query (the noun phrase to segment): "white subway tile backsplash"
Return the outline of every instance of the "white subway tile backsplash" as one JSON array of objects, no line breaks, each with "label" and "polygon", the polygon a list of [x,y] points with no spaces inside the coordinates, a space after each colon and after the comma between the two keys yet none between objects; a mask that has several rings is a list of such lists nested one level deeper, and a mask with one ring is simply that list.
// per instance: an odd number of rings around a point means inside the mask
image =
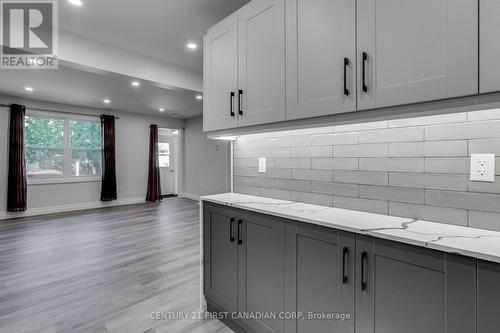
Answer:
[{"label": "white subway tile backsplash", "polygon": [[333,180],[334,182],[367,185],[375,185],[388,186],[388,172],[383,172],[353,171],[334,171]]},{"label": "white subway tile backsplash", "polygon": [[[456,113],[378,121],[372,122],[283,131],[271,133],[244,135],[234,143],[234,188],[236,192],[335,207],[462,225],[500,230],[500,109],[464,112],[463,107]],[[499,155],[496,159],[496,178],[494,183],[469,182],[470,153],[493,153]],[[261,156],[267,158],[267,173],[258,173],[258,160]]]},{"label": "white subway tile backsplash", "polygon": [[434,173],[443,173],[464,174],[468,174],[470,169],[470,160],[467,156],[467,158],[425,158],[425,172]]},{"label": "white subway tile backsplash", "polygon": [[334,133],[343,132],[354,132],[372,130],[386,128],[388,128],[388,121],[378,121],[376,122],[370,122],[353,124],[339,125],[333,127],[333,131]]},{"label": "white subway tile backsplash", "polygon": [[312,169],[318,169],[323,170],[321,169],[332,170],[358,170],[358,158],[312,158]]},{"label": "white subway tile backsplash", "polygon": [[336,157],[388,157],[388,144],[362,144],[360,145],[344,145],[334,146],[333,151],[333,156]]},{"label": "white subway tile backsplash", "polygon": [[349,209],[354,210],[360,211],[388,215],[388,202],[386,201],[347,197],[335,196],[333,200],[333,206],[337,208]]},{"label": "white subway tile backsplash", "polygon": [[269,188],[273,188],[275,184],[275,180],[274,178],[254,177],[246,177],[245,184],[246,185],[251,186],[255,186]]},{"label": "white subway tile backsplash", "polygon": [[311,169],[311,158],[277,158],[275,162],[276,167],[279,168],[288,168],[307,169]]},{"label": "white subway tile backsplash", "polygon": [[282,179],[276,179],[276,183],[275,184],[276,188],[280,188],[280,189],[296,191],[311,192],[311,181],[302,180]]},{"label": "white subway tile backsplash", "polygon": [[500,119],[500,109],[489,109],[491,110],[486,110],[474,111],[468,112],[468,121],[473,122],[478,121],[491,120]]},{"label": "white subway tile backsplash", "polygon": [[284,200],[292,200],[292,193],[291,191],[276,189],[260,187],[260,196],[265,197]]},{"label": "white subway tile backsplash", "polygon": [[382,200],[399,202],[414,203],[424,203],[424,191],[420,189],[402,188],[397,187],[375,186],[371,186],[359,185],[359,197],[362,198]]},{"label": "white subway tile backsplash", "polygon": [[335,145],[358,144],[358,135],[354,133],[343,133],[341,134],[329,134],[315,135],[311,137],[311,145],[314,146],[326,146],[324,145],[330,146]]},{"label": "white subway tile backsplash", "polygon": [[439,221],[443,223],[465,226],[467,226],[467,210],[465,209],[446,208],[442,207],[420,205],[394,202],[389,202],[389,215],[411,218],[430,221]]},{"label": "white subway tile backsplash", "polygon": [[329,195],[315,193],[299,192],[294,192],[296,191],[292,192],[292,200],[295,201],[312,204],[323,206],[331,207],[333,204],[333,196]]},{"label": "white subway tile backsplash", "polygon": [[457,140],[453,141],[439,141],[425,142],[403,143],[393,143],[389,144],[389,156],[392,157],[459,157],[468,156],[468,146],[466,140]]},{"label": "white subway tile backsplash", "polygon": [[313,147],[292,147],[292,157],[332,157],[333,155],[333,150],[331,146],[315,146]]},{"label": "white subway tile backsplash", "polygon": [[407,127],[428,125],[432,125],[450,123],[459,123],[467,121],[467,115],[466,111],[461,113],[449,114],[428,116],[411,118],[398,119],[389,121],[389,127]]},{"label": "white subway tile backsplash", "polygon": [[463,208],[474,210],[496,212],[500,212],[500,195],[468,192],[445,191],[433,190],[426,190],[425,199],[425,203],[429,205],[446,207]]},{"label": "white subway tile backsplash", "polygon": [[341,183],[317,182],[312,182],[312,193],[318,193],[336,195],[352,197],[358,197],[359,194],[358,189],[358,185]]},{"label": "white subway tile backsplash", "polygon": [[331,182],[332,180],[333,171],[331,170],[313,170],[297,169],[293,169],[292,172],[292,179],[300,180],[319,181],[324,181]]},{"label": "white subway tile backsplash", "polygon": [[468,216],[468,227],[487,229],[489,230],[500,231],[500,213],[487,212],[470,210]]},{"label": "white subway tile backsplash", "polygon": [[452,174],[442,174],[420,173],[389,173],[389,186],[414,188],[431,189],[438,189],[460,191],[467,191],[468,185],[468,178],[466,175]]},{"label": "white subway tile backsplash", "polygon": [[424,158],[359,158],[359,170],[364,171],[377,171],[400,172],[424,172]]},{"label": "white subway tile backsplash", "polygon": [[373,131],[367,131],[359,133],[359,143],[380,143],[401,142],[424,141],[424,127],[413,127],[411,128],[398,128],[388,129]]},{"label": "white subway tile backsplash", "polygon": [[438,140],[454,140],[467,139],[490,138],[500,137],[500,121],[489,121],[487,122],[479,122],[448,125],[434,126],[425,128],[425,138],[427,141]]},{"label": "white subway tile backsplash", "polygon": [[306,147],[311,145],[311,137],[309,136],[293,136],[291,137],[284,137],[276,138],[274,142],[274,147]]}]

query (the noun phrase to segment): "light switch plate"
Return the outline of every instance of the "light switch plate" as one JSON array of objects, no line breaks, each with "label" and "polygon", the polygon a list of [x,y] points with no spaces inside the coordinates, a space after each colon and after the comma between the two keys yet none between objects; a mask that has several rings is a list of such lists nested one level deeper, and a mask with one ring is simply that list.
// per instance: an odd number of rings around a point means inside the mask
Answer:
[{"label": "light switch plate", "polygon": [[266,167],[266,158],[261,157],[260,159],[259,157],[259,173],[265,173],[267,172]]},{"label": "light switch plate", "polygon": [[480,182],[495,182],[495,154],[471,154],[470,175],[470,180]]}]

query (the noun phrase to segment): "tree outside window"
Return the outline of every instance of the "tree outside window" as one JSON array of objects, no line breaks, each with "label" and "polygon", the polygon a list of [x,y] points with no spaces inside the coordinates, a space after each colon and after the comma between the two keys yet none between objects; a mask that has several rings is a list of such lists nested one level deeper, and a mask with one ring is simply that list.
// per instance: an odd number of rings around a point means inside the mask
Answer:
[{"label": "tree outside window", "polygon": [[96,177],[101,175],[101,140],[100,123],[96,121],[68,119],[53,117],[28,115],[25,119],[25,151],[27,170],[27,176],[33,179],[44,178]]}]

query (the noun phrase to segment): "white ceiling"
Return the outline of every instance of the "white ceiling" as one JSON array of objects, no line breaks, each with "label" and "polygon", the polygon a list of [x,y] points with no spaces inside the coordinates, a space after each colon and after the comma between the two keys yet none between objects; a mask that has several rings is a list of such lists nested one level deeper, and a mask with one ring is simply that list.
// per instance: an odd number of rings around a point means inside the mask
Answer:
[{"label": "white ceiling", "polygon": [[[140,81],[141,85],[137,88],[130,85],[133,79],[126,76],[101,71],[97,72],[60,65],[58,70],[2,70],[0,77],[0,92],[12,96],[42,101],[103,109],[117,110],[135,113],[153,115],[177,116],[181,118],[188,118],[202,114],[202,101],[196,100],[196,92],[181,90],[172,90],[159,87],[154,82]],[[103,102],[104,97],[111,99],[111,103],[106,106]],[[28,86],[32,87],[35,92],[28,92],[23,89]],[[165,112],[159,112],[158,108],[164,108]]]},{"label": "white ceiling", "polygon": [[[66,0],[59,0],[59,21],[60,29],[74,33],[84,37],[136,52],[181,66],[202,71],[202,38],[208,28],[250,1],[248,0],[82,0],[84,6],[78,7],[72,5]],[[198,50],[187,50],[186,45],[187,41],[193,41],[199,45]]]}]

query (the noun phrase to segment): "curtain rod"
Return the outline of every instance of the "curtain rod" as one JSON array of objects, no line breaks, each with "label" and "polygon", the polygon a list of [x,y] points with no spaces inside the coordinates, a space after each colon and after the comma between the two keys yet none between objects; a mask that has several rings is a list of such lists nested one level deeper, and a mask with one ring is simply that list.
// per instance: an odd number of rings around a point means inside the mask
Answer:
[{"label": "curtain rod", "polygon": [[[27,109],[37,110],[40,111],[57,112],[74,115],[90,117],[100,117],[99,115],[89,114],[72,112],[68,112],[64,111],[47,109],[36,107],[26,106]],[[10,108],[11,105],[9,104],[0,104],[0,107]],[[120,118],[115,116],[115,119],[120,119]]]}]

